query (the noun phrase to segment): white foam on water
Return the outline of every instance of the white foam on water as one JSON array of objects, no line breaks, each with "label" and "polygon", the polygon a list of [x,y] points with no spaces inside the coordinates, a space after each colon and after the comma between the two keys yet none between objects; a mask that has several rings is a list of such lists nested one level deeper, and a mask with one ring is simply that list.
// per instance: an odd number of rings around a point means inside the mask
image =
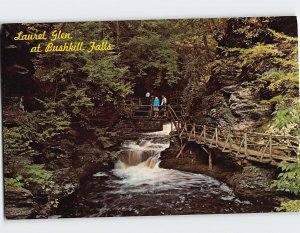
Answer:
[{"label": "white foam on water", "polygon": [[128,141],[124,143],[122,150],[123,154],[121,158],[115,165],[113,172],[114,175],[120,179],[113,179],[113,186],[117,186],[119,190],[113,190],[112,192],[124,195],[130,195],[130,193],[142,193],[146,195],[146,193],[175,190],[189,190],[189,188],[195,188],[202,192],[202,195],[209,195],[212,193],[217,194],[221,192],[225,195],[223,200],[232,200],[236,198],[231,188],[229,188],[226,184],[206,175],[179,171],[172,169],[159,168],[160,160],[160,153],[170,146],[169,135],[171,128],[171,124],[164,124],[163,130],[161,131],[143,134],[146,137],[138,141]]},{"label": "white foam on water", "polygon": [[100,177],[107,176],[109,175],[103,172],[97,172],[99,173],[96,173],[92,176],[96,177]]}]

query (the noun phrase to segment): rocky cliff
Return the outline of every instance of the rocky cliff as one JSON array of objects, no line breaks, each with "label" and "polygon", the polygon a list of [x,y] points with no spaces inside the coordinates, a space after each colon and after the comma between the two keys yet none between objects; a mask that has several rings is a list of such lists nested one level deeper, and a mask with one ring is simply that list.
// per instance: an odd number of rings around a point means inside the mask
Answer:
[{"label": "rocky cliff", "polygon": [[[266,131],[271,130],[272,123],[276,110],[283,109],[294,104],[289,100],[297,98],[299,89],[298,80],[297,41],[296,17],[273,18],[229,18],[225,27],[221,30],[216,30],[215,37],[218,44],[216,58],[210,66],[211,72],[209,77],[199,77],[199,81],[194,81],[198,86],[193,88],[197,90],[194,94],[192,89],[185,89],[184,100],[189,114],[188,118],[191,122],[241,130],[256,131]],[[264,167],[257,164],[246,163],[242,164],[235,160],[233,155],[209,148],[213,154],[214,170],[208,170],[208,158],[207,154],[200,145],[193,145],[189,143],[184,155],[176,159],[176,155],[180,149],[173,145],[177,142],[173,142],[172,147],[162,153],[162,166],[168,168],[174,168],[187,171],[204,173],[226,181],[234,188],[236,193],[243,196],[255,197],[273,195],[275,191],[270,189],[270,184],[276,177],[276,167]]]},{"label": "rocky cliff", "polygon": [[[254,18],[250,18],[228,19],[226,28],[216,36],[218,46],[216,59],[211,66],[211,75],[203,92],[199,92],[193,107],[191,114],[195,122],[229,127],[237,129],[264,130],[269,127],[273,112],[283,96],[297,97],[298,83],[286,79],[283,84],[276,77],[279,73],[283,75],[288,75],[292,69],[297,70],[297,41],[287,36],[297,36],[297,31],[291,27],[282,27],[282,20],[289,25],[297,25],[296,17],[279,18],[274,19]],[[285,65],[291,63],[295,60],[295,67]],[[289,90],[285,90],[288,86]]]}]

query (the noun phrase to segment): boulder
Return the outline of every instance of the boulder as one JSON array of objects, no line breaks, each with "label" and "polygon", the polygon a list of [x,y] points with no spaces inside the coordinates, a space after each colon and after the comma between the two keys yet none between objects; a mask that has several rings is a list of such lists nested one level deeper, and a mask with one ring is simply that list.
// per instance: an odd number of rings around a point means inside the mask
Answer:
[{"label": "boulder", "polygon": [[252,197],[258,197],[273,196],[275,192],[274,190],[270,188],[271,183],[274,177],[274,170],[272,170],[251,165],[244,167],[241,173],[237,173],[232,176],[228,181],[228,183],[232,185],[236,194],[243,196]]},{"label": "boulder", "polygon": [[35,204],[32,193],[29,190],[22,188],[11,186],[5,186],[5,215],[7,219],[24,219],[29,218],[33,216],[35,211]]}]

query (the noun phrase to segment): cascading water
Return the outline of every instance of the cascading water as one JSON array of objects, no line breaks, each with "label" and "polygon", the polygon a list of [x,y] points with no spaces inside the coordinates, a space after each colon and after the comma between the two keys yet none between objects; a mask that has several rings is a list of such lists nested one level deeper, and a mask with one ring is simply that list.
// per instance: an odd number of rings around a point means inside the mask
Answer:
[{"label": "cascading water", "polygon": [[111,171],[106,173],[101,172],[94,174],[93,178],[83,185],[77,193],[63,204],[60,211],[64,217],[119,216],[163,215],[178,214],[222,213],[255,212],[260,212],[271,211],[273,206],[264,205],[264,209],[256,203],[250,200],[242,200],[236,197],[232,190],[226,184],[206,175],[183,172],[171,169],[164,169],[159,167],[160,159],[160,153],[170,146],[169,138],[170,128],[170,124],[166,124],[162,131],[151,133],[141,134],[139,140],[135,141],[125,141],[122,147],[121,152],[120,160],[115,164],[115,168]]},{"label": "cascading water", "polygon": [[150,168],[154,168],[158,169],[160,160],[159,159],[161,152],[170,146],[169,139],[170,127],[170,123],[163,126],[163,130],[158,133],[152,133],[144,134],[144,138],[138,141],[128,141],[124,143],[121,153],[120,160],[116,164],[114,172],[118,175],[121,173],[132,170],[137,170],[141,169],[145,172]]}]

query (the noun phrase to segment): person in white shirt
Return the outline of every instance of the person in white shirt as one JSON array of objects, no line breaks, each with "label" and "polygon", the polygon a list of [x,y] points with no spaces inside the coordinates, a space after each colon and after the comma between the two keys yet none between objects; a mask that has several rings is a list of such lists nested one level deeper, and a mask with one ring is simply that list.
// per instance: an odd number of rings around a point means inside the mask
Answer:
[{"label": "person in white shirt", "polygon": [[164,117],[166,117],[166,113],[167,107],[166,109],[167,105],[167,100],[165,96],[163,94],[162,97],[161,105],[164,112]]}]

